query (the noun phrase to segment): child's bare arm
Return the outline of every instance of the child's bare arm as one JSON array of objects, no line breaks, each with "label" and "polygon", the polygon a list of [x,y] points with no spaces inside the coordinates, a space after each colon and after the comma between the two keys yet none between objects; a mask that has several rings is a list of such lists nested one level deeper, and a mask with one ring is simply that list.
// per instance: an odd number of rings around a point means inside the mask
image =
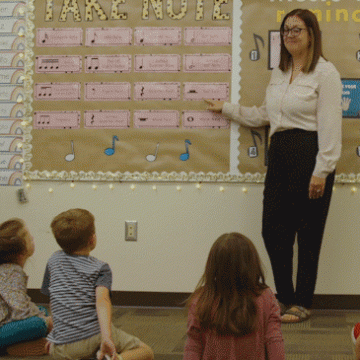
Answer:
[{"label": "child's bare arm", "polygon": [[98,357],[99,360],[102,360],[107,353],[111,358],[116,357],[116,349],[112,339],[111,329],[112,311],[112,306],[109,291],[106,287],[102,286],[98,286],[96,289],[96,308],[101,332],[101,336],[102,340],[100,349]]}]

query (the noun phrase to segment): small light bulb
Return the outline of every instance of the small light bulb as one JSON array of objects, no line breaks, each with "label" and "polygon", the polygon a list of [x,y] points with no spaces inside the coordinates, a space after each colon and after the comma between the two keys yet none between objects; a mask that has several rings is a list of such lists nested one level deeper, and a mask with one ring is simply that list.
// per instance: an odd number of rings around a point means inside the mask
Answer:
[{"label": "small light bulb", "polygon": [[222,186],[219,188],[220,192],[224,192],[225,190],[226,189]]},{"label": "small light bulb", "polygon": [[74,188],[75,187],[75,183],[72,182],[70,185],[71,188]]},{"label": "small light bulb", "polygon": [[96,190],[97,189],[97,185],[95,184],[92,185],[93,190]]},{"label": "small light bulb", "polygon": [[247,193],[248,191],[249,190],[245,187],[242,188],[243,193]]},{"label": "small light bulb", "polygon": [[26,187],[28,190],[31,186],[31,184],[29,183],[28,184],[27,182]]},{"label": "small light bulb", "polygon": [[24,32],[25,31],[21,30],[18,32],[18,36],[23,37],[24,36]]},{"label": "small light bulb", "polygon": [[24,53],[19,53],[19,57],[22,58],[24,58]]},{"label": "small light bulb", "polygon": [[136,187],[133,183],[130,187],[130,189],[134,191]]},{"label": "small light bulb", "polygon": [[357,186],[356,188],[355,186],[351,188],[352,193],[356,193],[357,191]]},{"label": "small light bulb", "polygon": [[53,191],[53,188],[49,188],[48,192],[51,193],[53,193],[54,189]]},{"label": "small light bulb", "polygon": [[156,185],[153,185],[152,188],[155,192],[157,189]]},{"label": "small light bulb", "polygon": [[195,185],[197,186],[196,187],[197,189],[201,189],[201,184],[199,183]]},{"label": "small light bulb", "polygon": [[114,185],[112,184],[110,184],[109,187],[110,190],[113,190],[114,189]]},{"label": "small light bulb", "polygon": [[24,159],[22,157],[19,161],[20,163],[24,163]]},{"label": "small light bulb", "polygon": [[22,143],[18,143],[17,146],[17,147],[21,149],[23,146],[23,144]]},{"label": "small light bulb", "polygon": [[177,191],[181,191],[181,186],[177,185],[179,186],[176,187]]}]

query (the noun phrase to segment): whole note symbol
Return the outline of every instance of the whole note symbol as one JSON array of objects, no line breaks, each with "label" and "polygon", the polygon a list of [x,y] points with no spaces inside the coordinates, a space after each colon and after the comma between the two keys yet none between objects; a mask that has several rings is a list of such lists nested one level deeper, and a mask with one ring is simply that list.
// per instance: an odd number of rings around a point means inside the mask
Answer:
[{"label": "whole note symbol", "polygon": [[110,148],[105,149],[105,154],[109,156],[113,155],[115,152],[115,140],[119,140],[117,136],[115,136],[117,135],[113,136],[112,147]]},{"label": "whole note symbol", "polygon": [[253,35],[256,47],[256,49],[252,50],[249,55],[250,55],[250,60],[252,61],[256,61],[260,59],[260,53],[259,46],[257,40],[260,40],[264,49],[264,45],[265,47],[264,41],[262,37],[254,33]]},{"label": "whole note symbol", "polygon": [[251,130],[251,134],[253,139],[253,146],[249,147],[248,150],[248,155],[250,158],[254,158],[258,156],[258,149],[256,139],[255,137],[257,136],[259,138],[261,145],[262,143],[262,138],[259,132],[255,131],[256,130]]},{"label": "whole note symbol", "polygon": [[186,152],[180,155],[180,160],[182,161],[186,161],[190,158],[189,149],[189,145],[191,145],[191,144],[190,140],[185,140],[185,144]]},{"label": "whole note symbol", "polygon": [[74,148],[74,143],[75,142],[71,141],[71,145],[72,151],[71,153],[65,156],[65,160],[69,162],[73,161],[75,159]]},{"label": "whole note symbol", "polygon": [[146,156],[146,160],[150,162],[154,162],[156,160],[159,147],[160,143],[158,143],[156,147],[156,150],[154,155],[152,154],[150,154]]}]

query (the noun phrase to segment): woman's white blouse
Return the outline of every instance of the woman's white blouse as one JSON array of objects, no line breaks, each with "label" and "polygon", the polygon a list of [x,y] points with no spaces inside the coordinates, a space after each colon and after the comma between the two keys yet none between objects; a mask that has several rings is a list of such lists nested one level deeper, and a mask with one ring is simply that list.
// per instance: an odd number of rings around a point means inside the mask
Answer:
[{"label": "woman's white blouse", "polygon": [[320,58],[313,72],[306,74],[301,72],[290,85],[291,69],[284,73],[278,68],[274,69],[267,89],[264,103],[259,107],[245,107],[224,102],[222,113],[241,125],[251,127],[257,127],[270,124],[270,136],[276,132],[295,128],[318,132],[318,140],[319,150],[313,175],[324,178],[334,170],[341,153],[342,101],[342,87],[340,75],[332,63]]}]

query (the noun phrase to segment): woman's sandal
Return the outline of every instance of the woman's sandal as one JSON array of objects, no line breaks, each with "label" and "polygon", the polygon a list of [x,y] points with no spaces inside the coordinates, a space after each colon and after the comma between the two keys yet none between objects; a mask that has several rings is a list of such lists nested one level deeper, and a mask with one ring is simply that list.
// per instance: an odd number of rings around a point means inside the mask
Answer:
[{"label": "woman's sandal", "polygon": [[284,315],[289,308],[289,307],[282,303],[283,302],[278,301],[278,302],[280,309],[280,314],[281,316]]},{"label": "woman's sandal", "polygon": [[295,306],[291,306],[288,310],[285,311],[284,315],[290,315],[294,316],[298,318],[297,320],[288,320],[282,319],[282,323],[298,323],[303,322],[309,319],[311,315],[310,311],[303,307],[298,305],[293,305]]}]

